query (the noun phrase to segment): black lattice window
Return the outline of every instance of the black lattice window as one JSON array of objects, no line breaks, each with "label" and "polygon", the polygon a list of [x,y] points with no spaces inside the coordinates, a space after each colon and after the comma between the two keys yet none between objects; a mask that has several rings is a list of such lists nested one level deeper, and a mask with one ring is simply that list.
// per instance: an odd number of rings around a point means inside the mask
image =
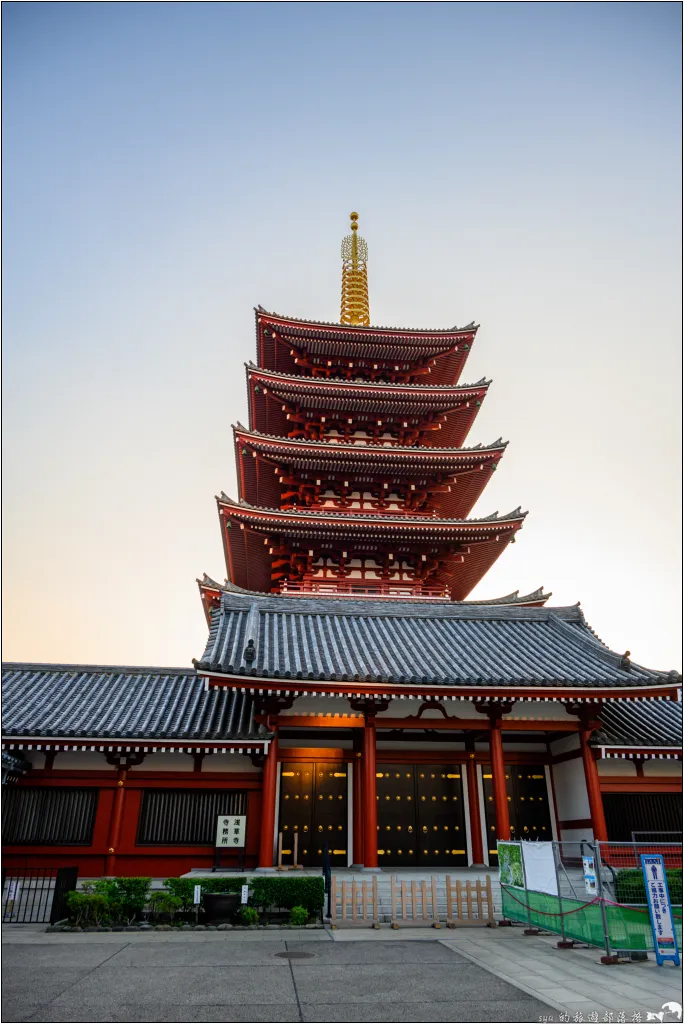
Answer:
[{"label": "black lattice window", "polygon": [[97,788],[63,788],[3,787],[2,814],[3,843],[11,845],[91,845],[99,792]]},{"label": "black lattice window", "polygon": [[218,815],[245,815],[247,806],[247,793],[243,791],[226,791],[168,790],[144,790],[138,826],[137,845],[214,845],[217,820]]}]

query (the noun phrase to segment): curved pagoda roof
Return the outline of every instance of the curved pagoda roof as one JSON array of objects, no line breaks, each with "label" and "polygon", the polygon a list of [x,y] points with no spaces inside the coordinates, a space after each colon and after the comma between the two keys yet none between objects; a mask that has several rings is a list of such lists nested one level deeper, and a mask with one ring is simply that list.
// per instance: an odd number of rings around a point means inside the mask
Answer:
[{"label": "curved pagoda roof", "polygon": [[261,508],[234,501],[223,493],[217,500],[221,524],[228,577],[238,586],[269,594],[273,587],[271,548],[275,537],[306,550],[319,549],[318,557],[328,557],[324,553],[343,549],[349,552],[349,558],[372,558],[382,550],[391,551],[403,560],[436,560],[439,564],[429,582],[448,590],[452,600],[459,601],[465,598],[494,563],[522,526],[526,514],[517,509],[505,516],[494,515],[479,519],[452,519],[406,514],[335,512],[288,510]]},{"label": "curved pagoda roof", "polygon": [[439,383],[456,381],[460,376],[479,328],[473,322],[462,328],[422,329],[346,325],[298,319],[269,312],[260,307],[255,309],[257,342],[257,357],[260,366],[292,372],[296,366],[295,353],[305,353],[318,360],[361,360],[366,367],[375,359],[383,365],[391,364],[408,365],[429,364],[426,369]]},{"label": "curved pagoda roof", "polygon": [[325,482],[347,478],[354,481],[354,489],[377,486],[377,481],[384,481],[389,494],[393,484],[402,486],[407,492],[437,489],[431,495],[431,506],[440,515],[463,517],[470,513],[505,451],[507,443],[500,439],[491,445],[468,448],[444,448],[367,443],[338,442],[282,438],[239,427],[233,427],[240,497],[253,505],[274,506],[281,504],[281,477],[259,468],[265,462],[276,467],[288,467],[304,480]]},{"label": "curved pagoda roof", "polygon": [[491,444],[457,448],[447,447],[404,446],[364,440],[358,443],[327,440],[291,439],[247,429],[239,424],[233,427],[236,444],[247,444],[251,449],[270,456],[276,456],[300,468],[312,467],[323,468],[332,462],[335,466],[359,469],[366,466],[381,470],[388,467],[399,473],[405,471],[415,473],[417,469],[449,470],[455,463],[478,465],[485,461],[499,460],[509,443],[500,438]]},{"label": "curved pagoda roof", "polygon": [[[244,677],[245,686],[263,686],[262,680],[276,681],[279,688],[316,693],[315,683],[345,683],[350,696],[370,691],[391,696],[428,696],[432,687],[464,696],[490,693],[504,699],[540,698],[578,700],[578,691],[617,697],[644,698],[675,694],[682,675],[646,669],[629,661],[600,642],[589,627],[579,606],[555,608],[490,606],[448,603],[424,605],[420,603],[293,598],[225,593],[213,613],[208,643],[195,668],[208,676]],[[257,656],[250,663],[243,657],[249,640],[253,641]],[[287,680],[311,681],[311,686],[284,685]]]},{"label": "curved pagoda roof", "polygon": [[350,381],[334,378],[311,378],[268,371],[246,364],[251,428],[269,434],[286,435],[293,425],[282,408],[282,403],[311,414],[354,416],[360,421],[373,425],[380,419],[384,422],[401,417],[414,423],[436,416],[443,418],[438,429],[429,431],[424,444],[437,444],[437,433],[443,445],[462,446],[491,382],[483,378],[474,384],[460,385],[395,384],[375,381]]},{"label": "curved pagoda roof", "polygon": [[427,341],[443,341],[451,344],[456,340],[473,339],[479,327],[474,321],[460,328],[456,326],[445,328],[406,328],[382,326],[354,325],[303,319],[268,311],[261,306],[256,306],[255,311],[256,321],[280,327],[282,335],[303,337],[307,336],[334,339],[348,338],[370,343],[383,340],[402,339],[408,344],[414,343],[423,344]]}]

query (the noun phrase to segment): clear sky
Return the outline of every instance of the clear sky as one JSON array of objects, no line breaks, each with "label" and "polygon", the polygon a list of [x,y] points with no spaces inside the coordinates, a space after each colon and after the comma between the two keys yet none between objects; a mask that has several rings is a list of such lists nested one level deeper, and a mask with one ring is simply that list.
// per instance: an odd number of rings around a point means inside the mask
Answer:
[{"label": "clear sky", "polygon": [[339,319],[340,242],[355,208],[368,249],[372,323],[419,327],[481,324],[464,380],[494,379],[468,443],[509,439],[509,450],[474,513],[530,509],[525,528],[471,596],[492,597],[545,584],[555,604],[581,603],[592,627],[608,645],[655,669],[680,667],[680,3],[78,3],[3,3],[4,548],[4,659],[186,666],[203,651],[207,631],[194,579],[204,571],[221,580],[225,572],[214,494],[236,492],[230,424],[248,419],[243,363],[255,354],[253,306],[324,321]]}]

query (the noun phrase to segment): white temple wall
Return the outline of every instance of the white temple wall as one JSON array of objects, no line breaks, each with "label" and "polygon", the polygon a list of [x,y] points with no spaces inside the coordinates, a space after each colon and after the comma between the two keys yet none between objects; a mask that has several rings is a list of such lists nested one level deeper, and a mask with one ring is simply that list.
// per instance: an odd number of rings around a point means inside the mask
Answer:
[{"label": "white temple wall", "polygon": [[569,735],[563,735],[558,739],[550,741],[549,748],[553,756],[554,756],[580,749],[580,741],[578,733],[573,733]]},{"label": "white temple wall", "polygon": [[[585,781],[583,763],[581,757],[561,762],[552,766],[557,812],[559,821],[570,821],[590,818],[590,810]],[[562,830],[562,838],[567,840],[571,837],[565,834],[573,830]]]},{"label": "white temple wall", "polygon": [[146,772],[159,771],[192,772],[194,768],[194,760],[192,756],[185,752],[163,753],[147,753],[142,763],[131,768],[131,772],[139,771]]},{"label": "white temple wall", "polygon": [[634,763],[625,759],[603,758],[596,761],[599,776],[605,776],[636,777],[637,773],[636,767]]},{"label": "white temple wall", "polygon": [[[54,769],[60,771],[64,770],[87,771],[111,771],[112,767],[107,763],[104,752],[68,750],[70,751],[57,752],[54,762]],[[43,767],[44,763],[40,765],[36,764],[35,754],[31,751],[29,758],[34,768]]]},{"label": "white temple wall", "polygon": [[682,762],[674,760],[649,759],[644,762],[644,776],[651,777],[682,777]]},{"label": "white temple wall", "polygon": [[[259,772],[263,769],[254,766],[249,756],[240,754],[221,753],[206,755],[202,760],[201,772]],[[192,767],[192,758],[189,759]]]}]

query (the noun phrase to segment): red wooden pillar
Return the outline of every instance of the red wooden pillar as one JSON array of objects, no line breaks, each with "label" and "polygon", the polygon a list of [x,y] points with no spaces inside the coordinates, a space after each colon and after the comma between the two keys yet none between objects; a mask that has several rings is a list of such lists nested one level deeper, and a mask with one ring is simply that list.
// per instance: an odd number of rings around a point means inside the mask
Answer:
[{"label": "red wooden pillar", "polygon": [[[364,862],[364,822],[363,799],[363,761],[362,752],[356,748],[360,745],[354,736],[355,757],[353,764],[352,791],[353,809],[353,848],[352,853],[354,866],[362,866]],[[360,730],[354,730],[355,734]]]},{"label": "red wooden pillar", "polygon": [[497,840],[510,840],[510,821],[506,788],[505,770],[501,729],[501,716],[496,714],[491,714],[489,739],[495,812],[496,830]]},{"label": "red wooden pillar", "polygon": [[597,766],[589,742],[592,731],[583,721],[580,733],[580,741],[590,813],[594,838],[598,841],[607,842],[608,837]]},{"label": "red wooden pillar", "polygon": [[263,869],[273,868],[274,850],[275,811],[277,780],[278,746],[277,727],[273,732],[273,737],[269,743],[268,752],[264,762],[262,788],[261,825],[258,868]]},{"label": "red wooden pillar", "polygon": [[479,796],[479,790],[477,776],[477,766],[474,752],[470,752],[466,764],[467,787],[469,807],[469,820],[471,840],[472,859],[473,865],[484,865],[482,838],[482,827]]},{"label": "red wooden pillar", "polygon": [[105,864],[105,875],[112,877],[115,873],[116,852],[118,845],[122,822],[125,798],[125,789],[124,785],[127,775],[126,769],[120,767],[117,773],[117,786],[114,796],[107,843],[108,848]]},{"label": "red wooden pillar", "polygon": [[364,801],[364,870],[378,870],[377,844],[378,840],[377,829],[376,770],[376,735],[375,714],[366,713],[364,729],[363,785]]}]

